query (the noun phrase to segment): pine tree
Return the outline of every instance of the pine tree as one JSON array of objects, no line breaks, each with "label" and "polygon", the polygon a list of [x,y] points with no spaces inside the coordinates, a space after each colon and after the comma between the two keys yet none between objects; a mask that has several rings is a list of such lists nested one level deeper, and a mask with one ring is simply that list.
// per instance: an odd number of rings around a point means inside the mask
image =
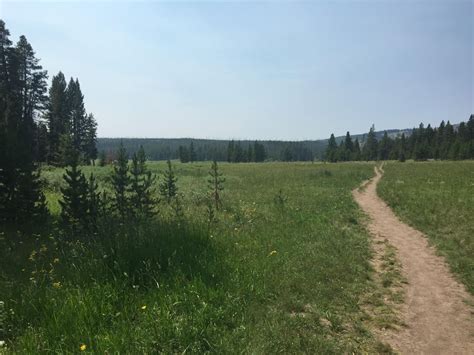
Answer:
[{"label": "pine tree", "polygon": [[190,144],[189,153],[190,161],[191,163],[196,161],[197,160],[197,156],[194,148],[194,144],[192,141]]},{"label": "pine tree", "polygon": [[48,110],[46,116],[49,134],[48,141],[49,145],[48,152],[48,160],[50,164],[57,165],[64,164],[61,159],[60,148],[61,138],[64,134],[68,133],[70,128],[69,117],[70,114],[68,108],[66,87],[67,89],[67,84],[64,76],[62,72],[59,72],[55,77],[53,75],[52,84],[49,90],[49,95]]},{"label": "pine tree", "polygon": [[145,217],[150,217],[155,213],[154,208],[155,202],[153,196],[153,184],[156,178],[151,172],[147,170],[146,163],[146,156],[142,145],[139,150],[135,155],[133,155],[132,161],[130,195],[130,200],[133,211],[136,216]]},{"label": "pine tree", "polygon": [[469,133],[469,147],[468,149],[469,153],[468,155],[470,159],[474,159],[474,115],[471,115],[466,125]]},{"label": "pine tree", "polygon": [[28,221],[33,221],[35,216],[45,217],[45,199],[43,194],[35,160],[38,147],[35,145],[38,127],[35,121],[45,107],[46,73],[40,65],[31,46],[22,35],[17,45],[13,48],[9,37],[9,32],[5,27],[5,23],[0,19],[0,149],[0,221],[17,224]]},{"label": "pine tree", "polygon": [[91,173],[88,180],[87,189],[86,202],[87,208],[86,212],[87,214],[86,225],[90,232],[96,232],[99,218],[103,209],[102,205],[102,201],[101,194],[99,191],[98,185],[95,178],[93,174]]},{"label": "pine tree", "polygon": [[378,144],[378,159],[381,160],[388,160],[390,154],[391,146],[391,141],[388,136],[387,132],[385,131],[382,139]]},{"label": "pine tree", "polygon": [[113,207],[117,212],[123,221],[128,216],[129,208],[128,202],[129,204],[128,189],[129,191],[130,182],[128,162],[128,158],[127,153],[121,141],[118,153],[117,160],[116,164],[114,165],[114,169],[112,177],[112,182],[114,193]]},{"label": "pine tree", "polygon": [[167,170],[164,171],[163,176],[163,181],[159,185],[159,191],[161,196],[165,199],[168,204],[170,204],[172,200],[177,194],[178,190],[176,185],[177,179],[175,176],[170,159],[167,162]]},{"label": "pine tree", "polygon": [[338,147],[334,134],[331,134],[326,150],[326,160],[330,162],[336,162],[337,160],[337,153]]},{"label": "pine tree", "polygon": [[242,162],[244,159],[244,152],[241,146],[240,142],[237,142],[234,149],[234,162]]},{"label": "pine tree", "polygon": [[[18,58],[19,68],[19,82],[21,90],[22,104],[22,119],[30,122],[27,123],[32,127],[35,119],[35,114],[45,109],[47,99],[46,95],[47,87],[46,78],[47,80],[47,73],[39,63],[39,59],[36,58],[32,47],[25,36],[20,36],[19,42],[17,43],[16,50]],[[26,138],[31,138],[31,136]]]},{"label": "pine tree", "polygon": [[266,158],[266,150],[264,145],[255,141],[254,144],[254,148],[253,150],[254,154],[255,162],[264,162]]},{"label": "pine tree", "polygon": [[235,162],[235,143],[233,140],[228,143],[227,154],[227,160],[229,163],[234,162]]},{"label": "pine tree", "polygon": [[181,162],[182,163],[188,163],[190,160],[190,156],[189,151],[187,147],[183,146],[180,145],[179,148],[178,155]]},{"label": "pine tree", "polygon": [[366,141],[362,149],[362,153],[363,157],[366,161],[372,160],[376,160],[378,156],[378,144],[375,133],[375,128],[376,127],[372,126],[369,131]]},{"label": "pine tree", "polygon": [[436,131],[435,145],[434,150],[434,159],[442,159],[441,154],[442,156],[442,149],[444,133],[445,125],[444,119],[440,124]]},{"label": "pine tree", "polygon": [[352,157],[352,160],[356,161],[360,161],[361,159],[361,153],[360,144],[358,139],[357,137],[354,143],[354,149]]},{"label": "pine tree", "polygon": [[46,124],[42,122],[38,122],[36,130],[35,144],[34,145],[35,149],[34,160],[38,162],[47,162],[48,150],[48,132]]},{"label": "pine tree", "polygon": [[247,149],[247,153],[246,160],[248,162],[252,162],[256,159],[254,157],[254,152],[252,147],[250,144]]},{"label": "pine tree", "polygon": [[351,160],[354,152],[354,145],[351,137],[349,132],[347,132],[346,135],[344,142],[344,160],[347,161]]},{"label": "pine tree", "polygon": [[453,143],[455,138],[454,129],[448,120],[444,129],[442,138],[442,142],[440,152],[441,150],[440,158],[443,159],[449,159],[450,157],[449,155],[451,146]]},{"label": "pine tree", "polygon": [[87,163],[92,162],[92,165],[95,165],[95,161],[97,158],[98,153],[96,145],[97,137],[97,123],[93,115],[94,114],[88,114],[84,122],[84,128],[83,147],[85,159]]},{"label": "pine tree", "polygon": [[84,97],[81,91],[80,86],[78,79],[74,81],[71,77],[67,90],[68,103],[70,111],[70,117],[71,127],[70,132],[72,145],[75,151],[80,153],[80,159],[82,160],[84,157],[84,143],[86,124],[86,113],[84,105]]},{"label": "pine tree", "polygon": [[72,159],[70,169],[67,169],[63,177],[66,183],[66,187],[61,188],[62,198],[59,202],[61,206],[61,216],[64,226],[67,226],[71,228],[73,233],[77,233],[83,229],[87,215],[88,205],[87,201],[88,189],[88,184],[84,175],[78,167],[78,159],[76,154],[76,157]]},{"label": "pine tree", "polygon": [[208,180],[211,198],[214,204],[216,210],[219,210],[220,205],[222,204],[220,197],[221,193],[224,189],[223,183],[225,182],[225,178],[223,177],[223,173],[219,171],[218,165],[216,160],[214,160],[209,171],[210,179]]},{"label": "pine tree", "polygon": [[404,133],[403,132],[400,141],[399,149],[398,160],[401,162],[405,162],[406,160],[406,138]]}]

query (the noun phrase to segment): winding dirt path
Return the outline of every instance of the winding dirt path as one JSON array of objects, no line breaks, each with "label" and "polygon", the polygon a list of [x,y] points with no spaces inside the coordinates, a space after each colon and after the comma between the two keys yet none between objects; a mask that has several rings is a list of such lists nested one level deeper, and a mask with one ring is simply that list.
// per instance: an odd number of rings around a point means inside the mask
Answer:
[{"label": "winding dirt path", "polygon": [[376,187],[383,174],[382,170],[375,168],[376,176],[353,193],[355,200],[370,218],[368,229],[377,238],[384,238],[397,249],[397,255],[402,265],[402,273],[408,282],[405,288],[405,302],[401,310],[401,317],[406,326],[399,330],[393,330],[384,331],[381,338],[402,354],[474,354],[474,322],[473,311],[464,301],[472,299],[463,286],[454,279],[442,257],[438,256],[428,243],[425,235],[400,221],[386,204],[377,196]]}]

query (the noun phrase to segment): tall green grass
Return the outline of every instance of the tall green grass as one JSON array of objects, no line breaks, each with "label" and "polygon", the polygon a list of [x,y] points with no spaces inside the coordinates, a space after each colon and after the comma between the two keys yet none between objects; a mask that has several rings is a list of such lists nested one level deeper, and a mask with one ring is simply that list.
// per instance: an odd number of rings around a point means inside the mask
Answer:
[{"label": "tall green grass", "polygon": [[[4,234],[0,242],[0,300],[4,302],[5,325],[0,334],[12,351],[32,353],[45,352],[75,353],[84,345],[90,352],[148,353],[152,352],[231,353],[288,353],[305,352],[330,354],[375,351],[379,345],[364,325],[365,316],[359,304],[362,295],[370,289],[370,252],[368,235],[358,221],[361,216],[351,196],[351,190],[372,175],[372,165],[363,163],[351,164],[220,164],[226,178],[222,212],[217,213],[216,221],[209,226],[205,203],[208,163],[190,164],[176,164],[179,188],[183,195],[185,220],[175,220],[171,207],[160,203],[158,218],[145,224],[120,226],[116,223],[105,224],[95,238],[64,241],[58,233],[50,230],[39,234]],[[62,185],[60,169],[45,169],[46,189],[52,211],[57,215],[58,188]],[[85,171],[93,170],[105,191],[110,168],[88,167]],[[149,165],[154,172],[163,171],[164,163],[153,163]]]},{"label": "tall green grass", "polygon": [[381,196],[395,211],[403,220],[424,232],[441,255],[445,256],[451,268],[459,277],[471,293],[474,293],[474,161],[457,161],[455,162],[424,162],[390,163],[385,165],[385,175],[378,187]]}]

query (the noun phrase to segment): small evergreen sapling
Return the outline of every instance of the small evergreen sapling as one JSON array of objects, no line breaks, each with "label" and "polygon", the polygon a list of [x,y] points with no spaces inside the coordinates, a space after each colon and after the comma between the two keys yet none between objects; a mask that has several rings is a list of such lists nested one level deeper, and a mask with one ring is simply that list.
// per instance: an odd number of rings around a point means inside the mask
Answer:
[{"label": "small evergreen sapling", "polygon": [[121,142],[118,154],[117,161],[114,167],[112,178],[112,182],[114,193],[114,198],[113,207],[118,213],[120,217],[124,220],[127,216],[129,209],[128,205],[129,201],[128,192],[130,184],[128,161],[127,153],[122,143]]},{"label": "small evergreen sapling", "polygon": [[72,228],[73,232],[77,232],[85,223],[88,206],[87,202],[88,186],[85,176],[78,167],[78,161],[77,157],[72,160],[70,169],[67,169],[63,177],[66,183],[66,188],[61,188],[62,198],[59,202],[61,206],[61,218],[64,224]]},{"label": "small evergreen sapling", "polygon": [[209,171],[210,179],[208,180],[210,191],[211,196],[211,200],[212,200],[216,210],[219,210],[219,208],[222,204],[220,197],[221,193],[224,189],[223,183],[225,182],[225,178],[223,177],[223,173],[219,171],[218,165],[216,160],[214,160],[211,166],[211,170]]},{"label": "small evergreen sapling", "polygon": [[146,217],[151,217],[155,212],[154,207],[155,201],[153,197],[154,192],[153,187],[156,178],[157,177],[147,170],[146,163],[146,156],[143,147],[141,146],[138,152],[133,155],[131,173],[130,200],[134,214]]},{"label": "small evergreen sapling", "polygon": [[86,201],[87,207],[87,226],[90,231],[97,232],[97,226],[102,210],[102,203],[101,194],[98,189],[98,185],[96,181],[95,176],[91,173],[88,180]]},{"label": "small evergreen sapling", "polygon": [[170,159],[167,162],[167,168],[163,174],[163,181],[160,183],[159,188],[160,195],[165,199],[168,204],[170,204],[172,200],[177,194],[178,190],[176,185],[177,179],[175,176]]}]

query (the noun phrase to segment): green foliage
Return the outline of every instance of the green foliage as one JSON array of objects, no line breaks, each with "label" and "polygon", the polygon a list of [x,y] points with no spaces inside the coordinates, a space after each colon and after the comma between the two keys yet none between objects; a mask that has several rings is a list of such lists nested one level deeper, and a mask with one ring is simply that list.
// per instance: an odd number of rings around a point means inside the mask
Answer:
[{"label": "green foliage", "polygon": [[146,156],[143,147],[140,147],[138,153],[134,154],[132,160],[131,176],[130,195],[130,201],[133,213],[137,216],[148,218],[155,214],[155,204],[156,202],[153,196],[154,192],[153,185],[156,178],[151,172],[147,170],[146,161]]},{"label": "green foliage", "polygon": [[474,159],[474,115],[471,115],[467,123],[462,121],[455,130],[449,122],[445,124],[443,120],[439,127],[434,129],[429,125],[425,128],[422,122],[418,128],[412,130],[407,138],[404,132],[399,136],[391,138],[386,130],[379,142],[376,136],[374,127],[371,128],[366,138],[363,142],[362,153],[357,139],[353,145],[349,132],[347,132],[345,140],[340,142],[339,147],[333,133],[330,138],[326,150],[326,160],[330,162],[356,160],[399,160],[401,163],[410,158],[417,161],[422,161],[430,159],[454,160],[469,159]]},{"label": "green foliage", "polygon": [[337,151],[338,147],[336,142],[334,134],[331,134],[326,151],[326,160],[330,161],[331,162],[336,162],[337,160]]},{"label": "green foliage", "polygon": [[63,73],[59,72],[56,76],[53,76],[51,86],[49,90],[49,96],[48,109],[46,114],[46,118],[48,126],[49,136],[48,162],[53,165],[60,165],[64,163],[63,157],[61,155],[61,144],[62,136],[66,134],[70,129],[68,119],[69,115],[69,111],[67,103],[67,84]]},{"label": "green foliage", "polygon": [[362,150],[362,156],[364,160],[369,161],[373,160],[377,160],[378,156],[378,143],[377,139],[375,135],[375,130],[374,126],[372,126],[369,131],[368,135]]},{"label": "green foliage", "polygon": [[211,168],[209,172],[210,179],[208,181],[210,193],[211,200],[213,201],[215,209],[218,210],[222,204],[221,197],[221,193],[224,189],[223,185],[226,179],[223,177],[223,173],[219,171],[218,165],[216,161],[213,161]]},{"label": "green foliage", "polygon": [[98,150],[104,150],[108,152],[112,152],[117,151],[121,140],[127,150],[132,154],[138,151],[138,147],[142,145],[149,156],[150,160],[171,160],[178,159],[185,164],[190,161],[189,148],[192,141],[196,154],[196,161],[211,161],[216,160],[220,162],[228,161],[233,162],[239,155],[242,162],[248,162],[249,150],[251,151],[252,161],[258,162],[269,161],[280,161],[285,158],[295,161],[311,161],[315,158],[320,159],[327,143],[321,140],[313,141],[294,142],[278,141],[257,141],[257,151],[255,151],[255,141],[243,140],[239,142],[242,152],[239,153],[235,150],[237,143],[236,141],[201,139],[178,138],[174,139],[162,138],[129,138],[125,139],[117,138],[98,138]]},{"label": "green foliage", "polygon": [[167,167],[163,173],[163,178],[159,185],[159,190],[160,194],[165,200],[169,205],[173,198],[177,195],[178,189],[176,185],[177,180],[170,159],[167,162]]},{"label": "green foliage", "polygon": [[127,219],[129,212],[129,198],[128,193],[130,182],[128,159],[127,153],[125,149],[121,143],[119,150],[116,162],[113,169],[112,179],[112,183],[114,194],[114,198],[113,203],[114,209],[123,220]]},{"label": "green foliage", "polygon": [[86,202],[87,200],[87,211],[86,209],[87,216],[86,220],[87,224],[87,228],[89,231],[96,232],[100,221],[100,217],[103,217],[103,204],[106,202],[102,200],[102,195],[99,191],[99,187],[97,182],[95,176],[91,173],[88,180]]},{"label": "green foliage", "polygon": [[46,211],[35,159],[39,157],[40,150],[44,150],[44,146],[39,146],[41,133],[35,120],[44,108],[46,101],[46,72],[42,68],[31,46],[23,35],[21,36],[16,46],[12,46],[4,21],[0,20],[0,167],[0,223],[24,227],[45,218]]},{"label": "green foliage", "polygon": [[87,114],[84,105],[84,97],[82,93],[78,79],[74,80],[71,78],[67,86],[63,72],[59,72],[52,80],[52,84],[49,93],[49,103],[47,107],[46,118],[49,130],[49,135],[48,139],[49,147],[49,152],[48,159],[50,164],[58,166],[70,165],[71,155],[71,151],[78,152],[81,160],[88,164],[93,163],[97,156],[96,139],[97,141],[97,124],[93,114]]},{"label": "green foliage", "polygon": [[68,168],[63,176],[66,183],[66,188],[61,188],[62,198],[59,202],[61,206],[61,218],[63,223],[66,228],[70,228],[74,234],[76,234],[84,229],[87,223],[86,218],[88,207],[88,199],[89,187],[86,179],[84,175],[78,167],[78,161],[77,158],[72,161],[70,170]]},{"label": "green foliage", "polygon": [[383,199],[387,202],[404,221],[422,231],[426,234],[439,253],[445,256],[451,268],[465,284],[470,292],[474,293],[474,234],[474,225],[473,221],[474,207],[474,161],[464,162],[442,162],[408,163],[401,164],[395,163],[386,164],[384,168],[385,174],[379,186],[378,191]]},{"label": "green foliage", "polygon": [[[58,236],[59,232],[53,229],[35,237],[14,234],[18,243],[7,249],[0,238],[0,297],[8,311],[5,340],[11,352],[78,352],[82,343],[87,346],[86,352],[103,353],[184,353],[237,353],[375,353],[380,347],[363,323],[364,314],[359,303],[361,296],[371,289],[368,236],[358,221],[360,214],[349,193],[373,172],[370,164],[295,164],[277,163],[253,164],[219,164],[226,177],[226,203],[208,234],[207,205],[196,202],[195,194],[207,192],[207,164],[177,165],[175,173],[180,177],[181,200],[186,212],[186,219],[181,221],[153,219],[143,223],[121,225],[113,216],[99,223],[96,238],[65,241]],[[101,189],[108,188],[108,178],[112,167],[81,167],[86,176],[92,171]],[[47,168],[42,172],[51,187],[64,170]],[[277,186],[289,197],[283,209],[273,203]],[[151,172],[162,171],[166,164],[161,161],[147,164]],[[51,202],[59,194],[48,190]]]}]

